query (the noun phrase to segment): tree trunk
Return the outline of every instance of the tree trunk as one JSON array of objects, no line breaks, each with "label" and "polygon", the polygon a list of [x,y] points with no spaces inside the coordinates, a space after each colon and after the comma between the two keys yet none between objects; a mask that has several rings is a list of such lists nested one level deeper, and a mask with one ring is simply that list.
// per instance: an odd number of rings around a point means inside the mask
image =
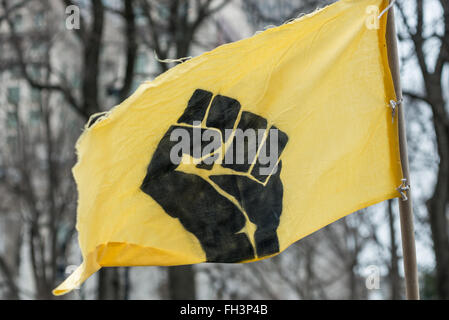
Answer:
[{"label": "tree trunk", "polygon": [[83,109],[86,118],[93,114],[101,111],[99,100],[99,77],[101,69],[100,66],[100,57],[103,44],[103,35],[104,27],[105,9],[102,1],[91,1],[93,18],[91,29],[83,43],[84,49],[82,77],[83,83],[82,87]]},{"label": "tree trunk", "polygon": [[176,300],[192,300],[196,299],[196,289],[194,273],[193,266],[189,265],[185,266],[168,267],[169,299]]},{"label": "tree trunk", "polygon": [[427,205],[429,213],[436,264],[437,288],[437,292],[440,299],[449,299],[449,246],[448,227],[446,209],[449,201],[448,197],[449,193],[449,129],[442,123],[437,116],[434,120],[438,146],[438,150],[440,158],[440,162],[438,175],[434,193],[432,197],[428,200]]},{"label": "tree trunk", "polygon": [[426,203],[429,214],[432,237],[435,255],[436,267],[437,292],[440,299],[449,299],[449,233],[447,217],[447,207],[449,203],[449,125],[447,122],[447,114],[445,111],[445,102],[443,94],[442,79],[442,74],[435,73],[425,78],[426,89],[433,114],[433,120],[439,158],[439,168],[437,176],[437,180],[432,197]]},{"label": "tree trunk", "polygon": [[390,300],[401,300],[401,278],[399,274],[398,257],[398,247],[396,241],[395,219],[394,214],[392,208],[392,200],[388,200],[388,213],[390,232],[390,264],[389,269],[390,291]]},{"label": "tree trunk", "polygon": [[125,293],[123,281],[122,277],[120,275],[120,268],[115,267],[101,268],[98,273],[98,285],[97,300],[120,300],[125,297]]}]

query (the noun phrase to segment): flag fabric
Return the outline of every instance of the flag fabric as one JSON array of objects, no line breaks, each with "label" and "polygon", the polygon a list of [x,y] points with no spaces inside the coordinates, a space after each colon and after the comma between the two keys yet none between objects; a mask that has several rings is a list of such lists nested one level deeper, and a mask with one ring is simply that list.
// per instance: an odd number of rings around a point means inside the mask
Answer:
[{"label": "flag fabric", "polygon": [[[333,4],[301,18],[234,43],[224,45],[176,66],[150,82],[143,83],[132,96],[106,114],[93,117],[86,127],[76,146],[78,161],[73,170],[78,189],[77,229],[84,262],[52,293],[59,295],[70,292],[103,266],[165,266],[215,262],[231,263],[255,261],[276,255],[298,240],[355,211],[399,195],[397,190],[402,178],[398,143],[397,120],[393,118],[389,102],[396,99],[388,62],[385,36],[387,15],[376,17],[389,3],[385,0],[341,0]],[[237,131],[244,132],[255,132],[255,146],[249,145],[250,133],[243,140],[244,151],[238,150]],[[182,138],[191,139],[186,149],[179,145]],[[210,141],[218,142],[219,148],[210,148]],[[235,160],[242,155],[244,162]]]}]

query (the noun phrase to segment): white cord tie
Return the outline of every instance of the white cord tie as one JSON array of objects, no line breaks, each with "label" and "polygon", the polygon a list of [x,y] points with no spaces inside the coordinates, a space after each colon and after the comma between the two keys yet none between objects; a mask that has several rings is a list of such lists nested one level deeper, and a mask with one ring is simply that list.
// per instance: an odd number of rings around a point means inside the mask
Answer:
[{"label": "white cord tie", "polygon": [[395,115],[396,117],[397,108],[403,103],[403,99],[401,97],[401,99],[397,101],[391,100],[390,101],[389,107],[392,109],[392,123],[394,123]]},{"label": "white cord tie", "polygon": [[380,18],[395,4],[396,0],[394,0],[390,1],[390,4],[379,14],[378,19],[382,19]]},{"label": "white cord tie", "polygon": [[172,63],[180,63],[184,62],[193,58],[192,56],[179,58],[177,59],[160,59],[157,54],[155,50],[154,51],[154,55],[156,60],[161,63],[167,63],[165,64]]},{"label": "white cord tie", "polygon": [[407,193],[410,189],[410,185],[407,183],[407,179],[403,178],[405,179],[402,179],[402,183],[397,189],[401,195],[402,201],[406,201],[408,200]]}]

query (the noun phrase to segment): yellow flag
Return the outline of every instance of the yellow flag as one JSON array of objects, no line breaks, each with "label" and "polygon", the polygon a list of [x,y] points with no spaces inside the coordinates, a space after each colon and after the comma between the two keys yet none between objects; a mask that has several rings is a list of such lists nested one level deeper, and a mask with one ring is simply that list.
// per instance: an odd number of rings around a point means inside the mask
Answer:
[{"label": "yellow flag", "polygon": [[91,121],[77,143],[78,162],[73,170],[79,193],[77,228],[84,263],[53,292],[57,295],[64,294],[78,286],[100,268],[110,266],[179,265],[206,262],[249,262],[273,256],[307,235],[355,211],[398,195],[396,189],[402,178],[398,143],[397,120],[393,121],[389,101],[396,98],[388,64],[385,35],[387,15],[376,17],[389,3],[385,0],[342,0],[319,11],[241,41],[225,45],[179,65],[150,82],[143,83],[131,97],[105,115]]}]

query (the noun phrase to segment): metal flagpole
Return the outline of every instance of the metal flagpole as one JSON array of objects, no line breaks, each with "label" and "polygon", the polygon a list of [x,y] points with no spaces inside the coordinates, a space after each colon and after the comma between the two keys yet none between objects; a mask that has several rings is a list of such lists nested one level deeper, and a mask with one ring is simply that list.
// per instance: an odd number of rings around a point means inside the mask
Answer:
[{"label": "metal flagpole", "polygon": [[417,270],[415,241],[414,232],[413,213],[411,192],[408,187],[410,183],[409,168],[407,146],[405,124],[402,99],[402,92],[400,80],[399,61],[397,47],[396,32],[394,14],[394,10],[392,6],[388,12],[386,38],[387,43],[389,64],[395,88],[397,102],[399,140],[400,152],[402,167],[403,179],[403,184],[398,189],[403,197],[399,199],[399,204],[404,267],[406,287],[406,297],[410,300],[419,300],[419,290]]}]

